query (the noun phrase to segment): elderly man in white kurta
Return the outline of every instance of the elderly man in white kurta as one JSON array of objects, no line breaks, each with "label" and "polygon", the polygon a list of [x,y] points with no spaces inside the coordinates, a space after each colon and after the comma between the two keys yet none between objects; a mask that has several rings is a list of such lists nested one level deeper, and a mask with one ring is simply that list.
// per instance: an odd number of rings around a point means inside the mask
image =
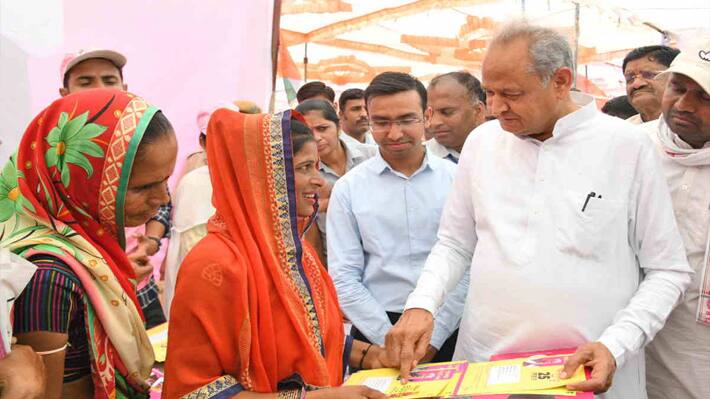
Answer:
[{"label": "elderly man in white kurta", "polygon": [[499,119],[480,125],[465,143],[450,196],[443,212],[437,241],[400,320],[386,337],[388,361],[400,368],[404,379],[420,357],[431,334],[433,315],[445,296],[470,267],[470,284],[454,358],[472,361],[486,361],[492,354],[531,351],[574,346],[578,348],[565,365],[567,376],[581,364],[592,367],[592,379],[568,387],[600,393],[602,398],[646,399],[643,347],[654,337],[689,284],[692,276],[673,214],[672,204],[655,149],[643,130],[597,111],[593,97],[570,91],[572,83],[571,51],[564,37],[553,31],[519,22],[505,27],[491,42],[481,71],[490,111]]},{"label": "elderly man in white kurta", "polygon": [[702,58],[701,53],[710,50],[710,41],[706,41],[704,45],[682,51],[666,73],[670,75],[661,106],[664,115],[658,120],[643,125],[650,129],[650,135],[661,155],[663,168],[670,188],[677,221],[685,246],[689,263],[696,273],[686,295],[669,317],[664,327],[646,350],[648,395],[650,399],[683,398],[710,398],[710,265],[709,261],[710,241],[710,57]]}]

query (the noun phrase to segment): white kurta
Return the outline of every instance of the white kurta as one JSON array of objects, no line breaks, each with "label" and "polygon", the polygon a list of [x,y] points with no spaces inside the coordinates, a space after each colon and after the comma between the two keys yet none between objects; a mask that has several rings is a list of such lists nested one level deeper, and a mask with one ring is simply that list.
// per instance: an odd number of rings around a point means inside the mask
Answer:
[{"label": "white kurta", "polygon": [[469,136],[463,150],[454,184],[442,216],[437,242],[406,308],[422,308],[433,312],[470,266],[470,285],[454,358],[475,361],[487,360],[493,354],[578,346],[589,341],[600,341],[608,347],[619,365],[612,387],[603,398],[641,399],[646,397],[643,347],[655,336],[693,275],[688,265],[656,151],[643,130],[624,121],[598,112],[591,96],[572,94],[581,108],[558,121],[549,140],[522,139],[502,130],[497,120],[479,126],[475,135]]},{"label": "white kurta", "polygon": [[671,314],[664,327],[646,349],[648,387],[649,399],[683,398],[704,399],[710,398],[710,326],[701,324],[696,321],[699,292],[707,235],[710,228],[710,165],[700,166],[685,166],[664,155],[658,136],[658,120],[642,125],[649,128],[650,137],[657,146],[671,193],[676,217],[685,246],[689,263],[696,273],[684,298]]},{"label": "white kurta", "polygon": [[189,172],[181,178],[173,197],[173,207],[172,224],[169,245],[166,256],[164,296],[163,307],[165,311],[166,318],[170,319],[170,305],[175,293],[175,287],[180,265],[188,253],[207,233],[207,223],[210,217],[214,214],[215,210],[212,204],[212,188],[208,166],[201,166]]}]

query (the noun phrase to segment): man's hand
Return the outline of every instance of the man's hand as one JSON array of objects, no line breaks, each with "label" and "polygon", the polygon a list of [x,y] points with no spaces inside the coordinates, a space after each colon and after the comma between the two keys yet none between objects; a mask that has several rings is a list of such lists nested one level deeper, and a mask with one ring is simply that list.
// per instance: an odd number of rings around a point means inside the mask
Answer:
[{"label": "man's hand", "polygon": [[616,360],[606,346],[598,342],[583,344],[577,349],[576,353],[569,357],[565,363],[563,370],[560,374],[560,379],[566,379],[572,376],[579,366],[592,367],[591,379],[579,383],[567,385],[567,389],[579,391],[591,391],[598,394],[606,392],[611,387],[614,374],[616,370]]},{"label": "man's hand", "polygon": [[153,239],[149,239],[147,235],[141,234],[136,236],[138,242],[138,246],[136,247],[136,251],[141,251],[150,256],[155,254],[160,250],[159,246]]},{"label": "man's hand", "polygon": [[422,309],[408,309],[401,317],[392,329],[387,334],[385,340],[388,367],[396,367],[400,368],[400,376],[403,383],[406,383],[410,375],[410,371],[426,356],[433,330],[433,316],[429,311]]},{"label": "man's hand", "polygon": [[[150,262],[150,258],[147,252],[149,243],[142,243],[139,238],[139,244],[134,250],[127,254],[129,260],[132,264],[137,281],[142,281],[150,275],[153,271],[153,267]],[[147,239],[144,241],[152,241]]]},{"label": "man's hand", "polygon": [[46,374],[44,364],[41,357],[32,350],[31,347],[23,345],[14,345],[10,353],[4,358],[0,360],[0,381],[1,395],[2,399],[39,399],[44,397],[46,384]]}]

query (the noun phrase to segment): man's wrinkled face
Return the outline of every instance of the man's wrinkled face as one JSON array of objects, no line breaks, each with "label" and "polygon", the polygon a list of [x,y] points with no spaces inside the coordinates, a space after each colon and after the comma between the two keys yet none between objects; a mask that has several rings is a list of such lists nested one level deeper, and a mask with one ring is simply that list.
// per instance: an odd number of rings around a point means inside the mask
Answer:
[{"label": "man's wrinkled face", "polygon": [[643,57],[627,63],[624,73],[624,78],[626,82],[626,90],[629,101],[637,111],[652,114],[660,113],[661,101],[666,83],[666,78],[657,78],[657,74],[669,68],[648,57]]},{"label": "man's wrinkled face", "polygon": [[697,82],[685,75],[673,73],[668,82],[662,102],[663,117],[672,131],[677,134],[687,143],[695,147],[701,147],[710,140],[710,96]]},{"label": "man's wrinkled face", "polygon": [[109,60],[98,58],[83,61],[73,67],[67,72],[69,75],[67,87],[59,90],[62,96],[86,90],[98,88],[113,88],[126,91],[127,87],[123,83],[119,69]]},{"label": "man's wrinkled face", "polygon": [[502,129],[519,136],[536,136],[552,130],[557,119],[556,112],[559,107],[562,90],[556,88],[551,81],[544,85],[540,78],[531,71],[531,62],[528,52],[528,41],[524,39],[518,39],[509,43],[497,45],[488,49],[482,68],[482,84],[486,90],[487,106],[489,113],[498,120]]}]

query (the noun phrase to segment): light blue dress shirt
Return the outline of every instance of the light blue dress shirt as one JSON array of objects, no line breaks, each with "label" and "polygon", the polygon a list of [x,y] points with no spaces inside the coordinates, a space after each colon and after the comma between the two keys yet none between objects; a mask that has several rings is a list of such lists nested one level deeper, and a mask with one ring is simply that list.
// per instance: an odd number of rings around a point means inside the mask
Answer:
[{"label": "light blue dress shirt", "polygon": [[[354,168],[337,181],[331,194],[327,216],[329,272],[333,278],[342,310],[355,327],[373,343],[383,345],[386,334],[392,326],[386,312],[402,312],[408,296],[414,289],[428,255],[436,241],[440,217],[454,177],[456,165],[449,161],[433,156],[425,156],[421,168],[409,177],[393,170],[378,152],[375,156]],[[459,326],[469,282],[466,274],[435,316],[435,325],[431,344],[438,349]]]}]

